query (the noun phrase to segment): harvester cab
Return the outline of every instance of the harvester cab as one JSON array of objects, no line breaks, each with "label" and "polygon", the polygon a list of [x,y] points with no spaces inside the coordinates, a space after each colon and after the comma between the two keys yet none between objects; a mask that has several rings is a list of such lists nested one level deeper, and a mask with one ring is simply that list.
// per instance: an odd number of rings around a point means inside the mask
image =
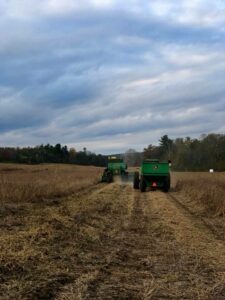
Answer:
[{"label": "harvester cab", "polygon": [[171,161],[160,162],[158,159],[147,159],[142,162],[140,169],[140,172],[135,172],[134,175],[133,185],[134,189],[140,189],[141,193],[145,191],[147,187],[153,189],[153,190],[158,189],[160,189],[164,191],[164,192],[168,192],[170,188],[170,171]]},{"label": "harvester cab", "polygon": [[109,183],[113,181],[114,174],[115,175],[120,175],[122,176],[127,174],[127,165],[122,159],[112,156],[110,157],[108,157],[108,161],[107,166],[104,171],[102,177],[102,182],[107,182]]}]

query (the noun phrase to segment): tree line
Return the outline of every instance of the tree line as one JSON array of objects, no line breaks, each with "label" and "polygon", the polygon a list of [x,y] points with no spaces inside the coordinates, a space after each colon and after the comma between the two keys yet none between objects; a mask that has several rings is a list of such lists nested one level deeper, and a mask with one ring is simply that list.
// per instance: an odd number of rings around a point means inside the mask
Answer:
[{"label": "tree line", "polygon": [[63,146],[60,144],[52,145],[48,144],[46,145],[42,145],[34,147],[12,148],[14,147],[0,147],[0,162],[4,162],[23,163],[29,164],[52,163],[69,163],[85,165],[105,166],[107,163],[107,157],[103,155],[99,154],[97,155],[89,151],[85,148],[81,151],[77,151],[73,148],[68,149],[67,146]]},{"label": "tree line", "polygon": [[[206,171],[210,169],[213,169],[217,171],[225,171],[225,134],[209,134],[207,135],[202,135],[199,139],[195,138],[193,139],[189,137],[182,138],[170,139],[166,134],[159,139],[159,144],[155,145],[149,144],[142,152],[138,152],[133,149],[129,149],[126,153],[122,155],[120,153],[119,157],[123,157],[128,166],[140,166],[142,160],[148,158],[157,158],[160,160],[171,160],[173,169],[179,171]],[[60,144],[52,145],[48,144],[34,147],[12,148],[13,147],[0,147],[0,162],[26,163],[30,164],[49,163],[68,163],[84,165],[106,166],[108,158],[106,155],[96,154],[89,151],[85,148],[81,151],[77,151],[73,148],[68,149],[67,146],[63,146]]]},{"label": "tree line", "polygon": [[159,141],[159,146],[150,145],[144,149],[143,154],[144,158],[158,158],[161,160],[171,160],[172,162],[173,170],[182,171],[208,171],[209,169],[213,169],[217,171],[225,171],[225,134],[210,134],[206,135],[202,135],[199,139],[195,138],[193,139],[189,137],[183,138],[170,139],[167,135],[162,136]]}]

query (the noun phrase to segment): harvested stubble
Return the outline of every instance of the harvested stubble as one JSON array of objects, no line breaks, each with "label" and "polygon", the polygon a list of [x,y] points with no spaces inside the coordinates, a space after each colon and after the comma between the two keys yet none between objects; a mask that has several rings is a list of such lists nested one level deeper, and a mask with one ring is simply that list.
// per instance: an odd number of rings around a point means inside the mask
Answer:
[{"label": "harvested stubble", "polygon": [[[99,181],[101,168],[64,165],[42,165],[32,166],[0,165],[0,175],[1,179],[0,184],[0,227],[1,231],[0,238],[0,299],[48,299],[52,299],[60,286],[70,282],[74,276],[71,272],[71,268],[78,256],[83,251],[82,244],[87,242],[87,236],[82,237],[78,231],[77,222],[74,222],[74,213],[68,203],[74,206],[76,202],[74,197],[79,197],[80,190],[95,188],[95,184]],[[73,196],[62,197],[71,194]],[[79,245],[76,240],[80,241]]]},{"label": "harvested stubble", "polygon": [[195,201],[204,206],[207,212],[216,216],[225,216],[225,173],[207,173],[199,172],[194,173],[190,172],[182,173],[173,173],[174,181],[174,186],[177,191],[181,192],[187,196],[193,201]]},{"label": "harvested stubble", "polygon": [[0,164],[0,203],[16,203],[38,201],[42,199],[60,197],[69,195],[79,190],[96,183],[100,179],[101,168],[89,167],[70,165],[59,165],[55,164],[49,165],[38,165],[30,166],[20,165]]}]

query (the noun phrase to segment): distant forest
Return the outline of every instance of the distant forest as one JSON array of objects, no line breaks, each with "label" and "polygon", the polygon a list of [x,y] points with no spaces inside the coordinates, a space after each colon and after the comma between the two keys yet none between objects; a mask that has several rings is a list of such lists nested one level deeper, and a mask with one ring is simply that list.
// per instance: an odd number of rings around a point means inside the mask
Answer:
[{"label": "distant forest", "polygon": [[[117,156],[123,157],[129,166],[139,166],[143,158],[157,158],[161,160],[172,160],[172,169],[178,171],[206,171],[210,169],[213,169],[217,171],[225,171],[225,135],[221,134],[209,134],[207,135],[203,135],[198,139],[193,139],[189,137],[183,138],[170,139],[166,134],[159,139],[159,145],[157,146],[151,144],[142,151],[144,152],[138,152],[133,149],[129,149],[125,154],[118,154]],[[85,148],[81,151],[77,151],[73,148],[68,149],[67,146],[62,146],[61,144],[57,144],[54,146],[49,144],[33,147],[18,148],[6,147],[0,147],[0,162],[7,162],[33,164],[46,163],[67,163],[85,165],[106,166],[107,162],[107,156],[90,152]]]},{"label": "distant forest", "polygon": [[183,138],[177,138],[174,140],[171,139],[166,135],[160,138],[159,142],[159,146],[150,145],[146,148],[145,148],[143,153],[145,158],[160,158],[161,160],[165,160],[170,159],[172,162],[172,169],[179,171],[206,171],[210,169],[214,169],[216,171],[225,171],[225,134],[209,134],[207,135],[203,135],[198,139],[193,139],[189,137]]},{"label": "distant forest", "polygon": [[68,149],[67,146],[63,146],[60,144],[52,145],[48,144],[46,145],[42,145],[34,147],[17,148],[7,147],[0,147],[0,162],[5,162],[22,163],[29,164],[52,163],[67,163],[85,165],[105,166],[107,163],[107,157],[101,154],[97,155],[90,152],[85,148],[81,151],[77,151],[73,148]]}]

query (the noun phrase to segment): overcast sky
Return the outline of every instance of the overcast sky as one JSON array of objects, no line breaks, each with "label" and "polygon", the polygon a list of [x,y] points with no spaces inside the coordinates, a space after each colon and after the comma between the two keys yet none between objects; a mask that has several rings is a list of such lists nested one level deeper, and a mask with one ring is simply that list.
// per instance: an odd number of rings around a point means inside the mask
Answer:
[{"label": "overcast sky", "polygon": [[193,0],[129,0],[125,1],[111,0],[89,0],[85,1],[71,0],[0,0],[0,146],[22,146],[46,143],[54,144],[59,142],[80,149],[85,147],[98,153],[122,152],[130,148],[141,150],[150,143],[156,143],[161,135],[168,134],[170,138],[190,136],[197,137],[203,133],[216,132],[225,133],[225,1]]}]

